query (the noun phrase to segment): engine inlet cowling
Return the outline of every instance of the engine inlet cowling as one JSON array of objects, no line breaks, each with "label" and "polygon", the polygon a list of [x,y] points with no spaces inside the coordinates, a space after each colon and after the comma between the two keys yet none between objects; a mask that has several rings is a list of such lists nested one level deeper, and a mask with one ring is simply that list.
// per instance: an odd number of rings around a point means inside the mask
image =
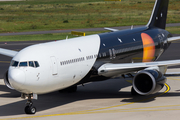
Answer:
[{"label": "engine inlet cowling", "polygon": [[166,77],[162,75],[162,73],[158,71],[154,70],[145,70],[140,72],[134,77],[133,82],[133,87],[136,92],[141,95],[147,95],[155,93],[159,91],[163,88],[166,81]]},{"label": "engine inlet cowling", "polygon": [[4,82],[7,87],[11,89],[14,89],[11,85],[8,78],[8,70],[4,75]]}]

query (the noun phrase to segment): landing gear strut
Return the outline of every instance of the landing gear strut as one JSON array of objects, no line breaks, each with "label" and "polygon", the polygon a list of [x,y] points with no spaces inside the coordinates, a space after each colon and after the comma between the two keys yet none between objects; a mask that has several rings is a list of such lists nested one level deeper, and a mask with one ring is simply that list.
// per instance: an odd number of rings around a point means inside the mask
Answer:
[{"label": "landing gear strut", "polygon": [[24,110],[26,114],[35,114],[36,112],[36,107],[33,106],[32,98],[33,99],[37,99],[37,94],[26,94],[22,93],[21,97],[25,99],[27,99],[26,106]]}]

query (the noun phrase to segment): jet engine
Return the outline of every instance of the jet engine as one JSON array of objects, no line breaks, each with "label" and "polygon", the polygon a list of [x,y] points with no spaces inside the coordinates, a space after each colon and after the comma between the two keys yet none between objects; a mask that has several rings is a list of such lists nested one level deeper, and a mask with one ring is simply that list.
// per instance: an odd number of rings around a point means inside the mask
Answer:
[{"label": "jet engine", "polygon": [[147,95],[155,93],[159,91],[163,88],[166,81],[167,80],[165,76],[163,76],[161,72],[154,70],[143,70],[145,71],[141,71],[134,77],[133,82],[133,87],[135,91],[136,92],[141,95]]},{"label": "jet engine", "polygon": [[4,75],[4,82],[7,87],[11,89],[14,89],[11,85],[8,78],[8,70]]}]

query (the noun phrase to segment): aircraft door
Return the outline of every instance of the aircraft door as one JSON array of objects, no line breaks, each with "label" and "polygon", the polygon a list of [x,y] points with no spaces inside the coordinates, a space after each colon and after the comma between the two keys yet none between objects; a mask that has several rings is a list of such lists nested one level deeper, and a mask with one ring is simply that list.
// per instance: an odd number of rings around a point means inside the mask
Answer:
[{"label": "aircraft door", "polygon": [[116,57],[115,51],[114,48],[113,49],[109,49],[110,60],[111,59],[115,59]]},{"label": "aircraft door", "polygon": [[49,57],[51,58],[52,72],[52,74],[53,76],[58,75],[58,70],[56,58],[53,56]]},{"label": "aircraft door", "polygon": [[116,55],[114,47],[112,50],[114,60],[116,57]]},{"label": "aircraft door", "polygon": [[112,50],[110,48],[109,51],[110,59],[112,59]]}]

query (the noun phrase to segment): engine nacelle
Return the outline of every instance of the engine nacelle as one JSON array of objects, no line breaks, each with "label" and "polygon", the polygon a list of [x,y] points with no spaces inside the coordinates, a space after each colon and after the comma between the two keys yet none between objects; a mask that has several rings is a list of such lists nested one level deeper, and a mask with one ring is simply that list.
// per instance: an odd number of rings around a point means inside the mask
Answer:
[{"label": "engine nacelle", "polygon": [[167,80],[165,76],[163,76],[161,72],[154,70],[145,70],[140,72],[134,77],[133,82],[133,87],[136,92],[141,95],[147,95],[155,93],[159,91],[163,88],[166,81]]},{"label": "engine nacelle", "polygon": [[4,75],[4,82],[7,87],[11,89],[14,89],[11,85],[8,78],[8,70]]}]

